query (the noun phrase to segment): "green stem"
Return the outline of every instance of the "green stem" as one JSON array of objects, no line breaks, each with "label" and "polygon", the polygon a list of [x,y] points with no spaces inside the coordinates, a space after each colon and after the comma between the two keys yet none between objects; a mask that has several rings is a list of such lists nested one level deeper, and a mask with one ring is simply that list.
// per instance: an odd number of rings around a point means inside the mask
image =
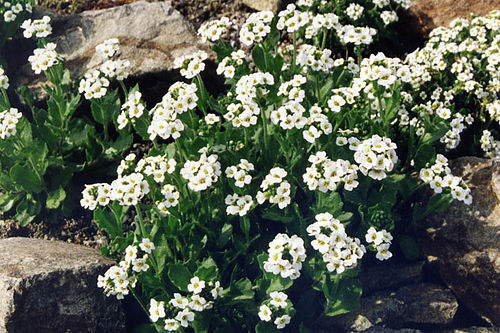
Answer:
[{"label": "green stem", "polygon": [[324,50],[326,45],[327,30],[324,29],[323,31],[322,40],[321,46],[321,50]]},{"label": "green stem", "polygon": [[144,222],[142,216],[142,212],[138,203],[137,205],[136,203],[135,207],[138,219],[138,226],[143,237],[146,238],[147,238],[146,230],[145,229]]},{"label": "green stem", "polygon": [[5,101],[5,102],[7,109],[10,109],[10,102],[7,95],[6,91],[2,88],[1,91],[2,89],[2,94]]},{"label": "green stem", "polygon": [[295,72],[296,66],[297,49],[296,48],[297,38],[295,30],[293,33],[293,50],[292,67],[292,72]]},{"label": "green stem", "polygon": [[261,111],[261,115],[263,126],[263,135],[264,147],[266,154],[268,151],[268,136],[267,119],[265,115],[265,110],[262,109]]}]

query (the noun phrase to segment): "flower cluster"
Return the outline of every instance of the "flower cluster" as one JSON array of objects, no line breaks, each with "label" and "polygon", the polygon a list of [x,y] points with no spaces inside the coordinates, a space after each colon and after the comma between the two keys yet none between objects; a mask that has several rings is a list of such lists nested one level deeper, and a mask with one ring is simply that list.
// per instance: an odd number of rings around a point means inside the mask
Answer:
[{"label": "flower cluster", "polygon": [[263,263],[264,270],[275,275],[279,275],[283,278],[297,279],[300,275],[300,271],[302,267],[302,264],[306,257],[306,252],[303,239],[296,235],[290,237],[286,234],[280,233],[275,236],[274,240],[269,243],[268,255],[270,256]]},{"label": "flower cluster", "polygon": [[379,180],[386,178],[386,172],[391,172],[398,160],[398,159],[395,149],[397,148],[396,144],[392,142],[390,138],[382,137],[374,134],[371,138],[363,140],[359,144],[353,145],[351,144],[349,148],[355,151],[354,158],[359,167],[359,171],[368,176],[374,179]]},{"label": "flower cluster", "polygon": [[125,253],[125,258],[117,265],[111,267],[105,272],[104,276],[100,275],[98,277],[97,287],[104,289],[105,296],[115,296],[119,299],[123,299],[129,292],[129,288],[135,288],[137,281],[137,273],[148,271],[149,267],[147,263],[149,256],[155,248],[154,244],[147,238],[143,238],[141,242],[138,246],[131,245],[126,248]]},{"label": "flower cluster", "polygon": [[252,177],[249,172],[254,170],[254,165],[245,159],[240,159],[240,164],[232,166],[226,168],[225,173],[228,178],[232,178],[235,182],[235,186],[242,188],[246,185],[251,183]]},{"label": "flower cluster", "polygon": [[356,3],[352,3],[347,7],[346,12],[347,16],[351,19],[355,21],[359,19],[362,15],[364,10],[364,7]]},{"label": "flower cluster", "polygon": [[276,167],[271,169],[269,173],[262,182],[260,186],[261,190],[257,194],[256,198],[259,204],[263,204],[267,200],[272,204],[278,204],[279,209],[283,209],[290,204],[291,200],[291,186],[289,182],[283,179],[287,176],[287,171],[280,167]]},{"label": "flower cluster", "polygon": [[10,108],[9,110],[5,110],[0,113],[0,139],[5,139],[16,134],[17,130],[17,124],[22,115],[16,108]]},{"label": "flower cluster", "polygon": [[175,170],[177,163],[174,159],[169,159],[165,156],[159,155],[154,156],[149,156],[145,157],[138,161],[135,172],[140,172],[147,176],[152,176],[155,182],[161,184],[165,181],[165,174],[172,174]]},{"label": "flower cluster", "polygon": [[235,74],[237,69],[245,64],[245,59],[246,55],[243,50],[240,50],[231,52],[231,55],[226,57],[219,63],[216,71],[219,76],[223,74],[225,78],[229,79],[233,78]]},{"label": "flower cluster", "polygon": [[318,151],[315,155],[311,155],[308,160],[311,164],[303,175],[303,181],[311,191],[318,189],[320,192],[335,191],[340,183],[344,182],[344,190],[351,191],[356,188],[359,184],[357,180],[358,176],[357,172],[358,168],[355,164],[351,164],[349,161],[340,159],[333,161],[329,159],[324,151]]},{"label": "flower cluster", "polygon": [[[14,4],[14,5],[9,2],[3,2],[2,4],[5,8],[6,9],[3,13],[3,18],[6,23],[10,22],[14,22],[18,17],[18,15],[25,11],[29,13],[32,13],[32,7],[31,3],[26,3],[24,7],[24,9],[21,3]],[[0,7],[0,9],[0,14],[2,11]]]},{"label": "flower cluster", "polygon": [[177,206],[179,202],[180,193],[174,185],[168,184],[166,184],[162,186],[161,192],[164,197],[164,201],[157,203],[157,206],[160,212],[166,215],[168,215],[168,210],[169,208]]},{"label": "flower cluster", "polygon": [[267,96],[268,90],[262,86],[267,85],[274,85],[274,77],[269,73],[254,73],[252,74],[243,76],[236,84],[236,99],[244,104],[254,105],[253,100],[258,97],[262,97]]},{"label": "flower cluster", "polygon": [[264,39],[271,30],[270,24],[273,19],[274,15],[271,11],[261,11],[250,15],[242,27],[240,31],[240,41],[245,45],[250,46],[255,43],[258,43],[264,40]]},{"label": "flower cluster", "polygon": [[438,153],[435,163],[429,168],[424,168],[420,170],[420,179],[426,183],[428,183],[435,193],[442,193],[444,189],[449,188],[453,199],[463,202],[468,205],[472,203],[472,198],[469,187],[466,185],[460,177],[453,176],[449,167],[448,166],[448,160],[442,155]]},{"label": "flower cluster", "polygon": [[33,20],[29,19],[24,21],[20,27],[24,30],[23,34],[25,38],[30,38],[34,35],[38,38],[43,38],[49,36],[52,32],[52,28],[50,24],[51,20],[49,16],[43,16],[42,19]]},{"label": "flower cluster", "polygon": [[9,87],[9,80],[7,76],[5,73],[4,69],[0,66],[0,89],[2,89],[7,90]]},{"label": "flower cluster", "polygon": [[367,232],[365,236],[366,242],[370,244],[373,243],[377,251],[376,258],[381,261],[386,260],[392,257],[392,253],[389,250],[393,237],[389,232],[385,230],[377,231],[374,227],[370,227]]},{"label": "flower cluster", "polygon": [[481,149],[485,152],[485,156],[491,158],[499,158],[500,156],[500,141],[494,139],[494,138],[490,131],[486,130],[484,130],[480,140],[481,145]]},{"label": "flower cluster", "polygon": [[258,315],[260,319],[265,322],[273,322],[277,329],[282,329],[290,323],[291,317],[294,311],[292,302],[288,299],[288,295],[283,292],[274,291],[270,293],[268,298],[260,306]]},{"label": "flower cluster", "polygon": [[245,216],[251,208],[253,204],[253,198],[249,195],[240,196],[236,194],[226,196],[225,200],[226,206],[227,204],[226,211],[227,215],[234,215]]},{"label": "flower cluster", "polygon": [[339,22],[339,17],[333,13],[327,13],[323,14],[318,14],[313,17],[310,23],[307,27],[305,33],[305,39],[311,39],[319,34],[320,31],[331,30],[338,30],[343,26]]},{"label": "flower cluster", "polygon": [[332,51],[328,49],[321,50],[315,46],[307,44],[303,44],[298,51],[297,60],[297,64],[305,67],[306,66],[310,68],[314,71],[319,71],[328,72],[336,65],[339,63],[335,63],[332,57]]},{"label": "flower cluster", "polygon": [[[411,86],[409,90],[412,95],[413,99],[405,103],[408,110],[420,111],[415,116],[415,122],[420,122],[423,117],[440,117],[449,123],[450,129],[440,140],[447,149],[453,149],[459,146],[461,134],[466,127],[476,120],[488,125],[489,119],[499,121],[499,113],[498,90],[500,86],[498,63],[500,63],[498,42],[500,38],[497,32],[500,25],[500,11],[492,11],[489,15],[482,17],[474,17],[469,20],[465,19],[456,19],[451,22],[449,28],[441,27],[434,29],[430,34],[430,40],[424,47],[413,52],[406,57],[405,62],[410,67]],[[477,133],[475,138],[479,141],[482,133]]]},{"label": "flower cluster", "polygon": [[227,106],[227,111],[224,115],[224,117],[227,121],[231,121],[232,125],[235,127],[249,127],[257,124],[258,116],[261,110],[257,104],[253,102],[247,104],[237,103],[232,103]]},{"label": "flower cluster", "polygon": [[101,206],[106,206],[110,202],[110,198],[111,186],[106,183],[96,183],[89,185],[85,185],[85,189],[82,192],[82,199],[80,200],[80,204],[83,208],[91,210],[95,210],[99,204]]},{"label": "flower cluster", "polygon": [[201,37],[203,42],[209,41],[214,42],[218,41],[221,37],[223,35],[227,32],[227,28],[230,24],[229,18],[223,17],[217,20],[213,20],[204,24],[198,29],[198,33]]},{"label": "flower cluster", "polygon": [[49,68],[59,63],[59,59],[60,55],[58,55],[55,49],[57,44],[52,43],[48,43],[44,48],[39,48],[35,49],[33,55],[29,56],[28,61],[30,62],[32,70],[37,74],[39,74],[43,71],[45,71]]},{"label": "flower cluster", "polygon": [[103,43],[97,45],[95,49],[98,55],[103,59],[111,59],[119,50],[119,40],[116,38],[106,39]]},{"label": "flower cluster", "polygon": [[180,74],[187,79],[192,79],[200,73],[205,69],[205,64],[204,62],[208,57],[207,53],[203,51],[198,51],[198,52],[188,55],[176,58],[174,61],[174,69],[180,69]]},{"label": "flower cluster", "polygon": [[196,93],[197,89],[195,84],[188,84],[181,82],[177,82],[170,87],[166,95],[163,96],[162,101],[159,103],[149,112],[152,117],[151,123],[148,128],[148,132],[150,135],[150,140],[154,140],[158,136],[164,139],[172,138],[176,139],[180,137],[181,133],[184,129],[184,125],[182,121],[178,119],[178,115],[194,109],[198,100]]},{"label": "flower cluster", "polygon": [[94,99],[92,98],[98,99],[106,95],[110,82],[106,77],[102,76],[100,70],[94,70],[89,72],[84,75],[84,79],[81,80],[79,86],[79,93],[83,93],[86,99]]},{"label": "flower cluster", "polygon": [[373,28],[367,27],[356,27],[351,25],[347,25],[340,28],[337,32],[338,36],[343,44],[349,44],[351,43],[355,45],[368,45],[373,42],[373,38],[376,34],[377,31]]},{"label": "flower cluster", "polygon": [[163,328],[167,331],[177,331],[180,327],[187,328],[195,319],[196,314],[206,310],[212,309],[215,300],[222,296],[223,289],[220,285],[220,281],[212,282],[208,282],[201,280],[195,276],[190,281],[188,289],[192,294],[183,297],[180,293],[174,293],[174,297],[168,302],[158,301],[153,298],[150,300],[149,315],[152,322],[156,322],[160,319],[166,318],[168,313],[169,318],[165,319]]},{"label": "flower cluster", "polygon": [[[98,99],[106,95],[110,83],[109,79],[115,78],[121,81],[128,77],[129,73],[130,62],[127,60],[112,60],[111,58],[116,55],[119,50],[119,42],[117,38],[113,38],[104,41],[104,42],[96,46],[96,52],[105,62],[100,66],[99,70],[93,70],[85,74],[84,79],[81,80],[79,86],[79,92],[84,93],[85,99]],[[126,125],[124,115],[119,118],[120,124],[119,128],[123,128]]]},{"label": "flower cluster", "polygon": [[118,129],[122,129],[126,127],[129,122],[130,121],[134,122],[134,120],[141,117],[144,113],[145,106],[141,101],[142,94],[138,90],[133,92],[129,93],[127,100],[121,107],[122,112],[120,114],[117,119],[118,125],[119,123]]},{"label": "flower cluster", "polygon": [[346,269],[350,269],[356,267],[358,260],[362,259],[366,251],[365,247],[360,242],[359,238],[351,238],[346,234],[344,225],[337,219],[336,219],[329,213],[322,213],[315,216],[316,222],[308,226],[306,230],[309,236],[314,236],[316,239],[311,242],[311,246],[321,254],[324,261],[329,272],[335,272],[339,274],[343,273]]},{"label": "flower cluster", "polygon": [[194,191],[202,191],[208,189],[213,184],[217,182],[221,172],[221,165],[216,154],[206,155],[206,153],[202,153],[198,161],[194,161],[190,160],[186,161],[183,167],[180,171],[181,174],[184,179],[188,180],[188,187]]},{"label": "flower cluster", "polygon": [[281,30],[285,30],[289,33],[295,33],[301,28],[305,26],[309,23],[310,17],[309,13],[297,10],[295,4],[288,4],[286,9],[282,11],[278,14],[279,18],[277,25],[277,29]]}]

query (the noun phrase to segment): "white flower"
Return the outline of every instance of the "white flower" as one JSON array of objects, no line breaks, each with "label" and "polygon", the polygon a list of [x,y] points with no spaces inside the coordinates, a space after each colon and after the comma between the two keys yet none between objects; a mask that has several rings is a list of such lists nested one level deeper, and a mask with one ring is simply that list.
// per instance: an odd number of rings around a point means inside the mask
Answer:
[{"label": "white flower", "polygon": [[392,253],[388,250],[390,246],[390,244],[388,243],[383,243],[377,246],[377,251],[376,258],[381,261],[386,260],[392,257]]},{"label": "white flower", "polygon": [[150,301],[150,306],[149,310],[150,314],[150,318],[153,322],[157,322],[158,319],[163,318],[167,315],[165,313],[164,302],[162,301],[159,302],[152,298]]},{"label": "white flower", "polygon": [[186,308],[179,312],[175,318],[180,324],[183,327],[188,327],[189,322],[192,322],[194,319],[194,313],[190,311]]},{"label": "white flower", "polygon": [[259,317],[262,321],[271,321],[271,317],[272,313],[271,309],[266,305],[261,305],[258,313]]},{"label": "white flower", "polygon": [[196,276],[190,279],[190,283],[188,286],[188,290],[194,294],[199,294],[204,289],[205,285],[205,281],[201,280],[197,277]]},{"label": "white flower", "polygon": [[270,304],[276,307],[286,308],[287,307],[287,303],[286,301],[288,297],[285,293],[276,291],[270,293],[269,296],[271,300]]},{"label": "white flower", "polygon": [[274,325],[275,323],[277,329],[281,329],[285,327],[286,325],[290,323],[291,318],[290,316],[285,314],[286,315],[280,316],[282,317],[277,317],[274,322]]},{"label": "white flower", "polygon": [[178,321],[174,319],[166,319],[164,329],[167,331],[177,331],[180,325]]},{"label": "white flower", "polygon": [[170,304],[175,307],[177,308],[184,309],[188,306],[189,302],[187,298],[180,296],[182,295],[178,293],[174,293],[174,298],[170,300]]},{"label": "white flower", "polygon": [[140,249],[145,252],[149,254],[155,249],[155,247],[153,243],[147,238],[143,238],[140,244],[139,245]]}]

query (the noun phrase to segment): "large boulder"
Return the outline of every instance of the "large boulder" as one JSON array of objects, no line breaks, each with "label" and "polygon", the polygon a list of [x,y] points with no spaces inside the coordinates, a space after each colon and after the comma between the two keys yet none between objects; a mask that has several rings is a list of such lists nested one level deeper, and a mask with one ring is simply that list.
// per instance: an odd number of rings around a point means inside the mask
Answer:
[{"label": "large boulder", "polygon": [[[131,62],[130,70],[131,76],[135,77],[172,71],[175,57],[195,52],[201,49],[208,50],[207,45],[202,45],[187,20],[168,2],[152,2],[140,1],[125,5],[102,10],[87,11],[74,15],[59,15],[49,10],[37,7],[35,16],[49,15],[52,19],[53,31],[52,39],[57,45],[57,50],[66,59],[66,66],[70,71],[73,77],[78,77],[90,70],[99,67],[103,61],[95,52],[95,47],[106,39],[113,38],[118,38],[120,42],[120,51],[117,59],[127,59]],[[43,75],[35,76],[29,66],[25,66],[22,75],[14,77],[15,84],[32,86],[37,79],[44,79]],[[30,43],[29,52],[33,50]]]},{"label": "large boulder", "polygon": [[471,189],[474,202],[469,206],[455,201],[445,213],[434,215],[420,223],[419,237],[422,249],[425,255],[437,258],[441,277],[460,299],[474,311],[495,325],[500,326],[500,161],[482,159],[471,157],[463,157],[450,162],[450,167],[454,175],[462,177]]},{"label": "large boulder", "polygon": [[395,328],[404,327],[405,324],[416,325],[443,325],[450,324],[453,320],[458,308],[457,300],[451,291],[435,284],[425,283],[418,283],[399,288],[394,291],[380,291],[366,297],[361,297],[361,306],[359,310],[334,317],[325,317],[321,319],[320,327],[331,331],[332,327],[342,331],[353,332],[363,332],[369,330],[377,330],[376,325],[383,325],[384,327]]},{"label": "large boulder", "polygon": [[412,0],[409,12],[412,22],[411,22],[420,33],[425,37],[435,28],[441,26],[447,26],[453,19],[461,17],[464,18],[469,18],[471,13],[478,15],[484,15],[495,9],[500,9],[500,0]]},{"label": "large boulder", "polygon": [[120,303],[115,299],[106,297],[97,286],[97,276],[104,273],[114,262],[100,256],[98,250],[61,242],[24,238],[10,238],[0,240],[0,310],[0,332],[18,333],[81,332],[97,333],[102,332],[125,332],[124,317]]}]

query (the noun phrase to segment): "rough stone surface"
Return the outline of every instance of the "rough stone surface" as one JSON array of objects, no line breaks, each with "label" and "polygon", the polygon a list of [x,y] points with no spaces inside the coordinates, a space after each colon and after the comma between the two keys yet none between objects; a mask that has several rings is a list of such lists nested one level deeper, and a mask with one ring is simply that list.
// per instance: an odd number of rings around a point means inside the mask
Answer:
[{"label": "rough stone surface", "polygon": [[77,333],[118,332],[125,332],[123,313],[119,302],[114,299],[106,297],[96,285],[96,278],[114,263],[100,256],[97,250],[62,242],[47,241],[28,238],[10,238],[0,240],[0,309],[0,332],[18,333],[73,332]]},{"label": "rough stone surface", "polygon": [[[52,17],[53,33],[52,37],[58,46],[58,52],[62,54],[66,61],[66,66],[70,71],[73,77],[77,77],[92,69],[97,68],[103,62],[94,50],[97,45],[110,38],[118,38],[120,42],[120,50],[117,59],[127,59],[131,62],[130,71],[133,77],[173,70],[174,59],[181,55],[195,52],[200,49],[208,50],[207,46],[201,44],[192,28],[183,16],[171,6],[170,2],[157,2],[151,3],[143,1],[133,3],[108,9],[92,11],[87,11],[74,15],[59,15],[45,9],[37,8],[37,16],[48,15]],[[18,79],[17,85],[31,85],[36,78],[29,67],[25,66],[23,75]]]},{"label": "rough stone surface", "polygon": [[414,329],[405,328],[401,329],[391,329],[386,327],[380,326],[374,326],[362,332],[365,333],[422,333],[422,331]]},{"label": "rough stone surface", "polygon": [[412,23],[425,37],[435,28],[441,26],[447,26],[454,19],[460,17],[469,18],[471,13],[478,15],[484,15],[495,9],[500,9],[500,0],[412,0],[409,12],[412,19],[411,25]]},{"label": "rough stone surface", "polygon": [[424,263],[423,261],[403,266],[394,264],[389,262],[387,263],[382,263],[379,265],[373,266],[364,271],[360,275],[360,279],[362,283],[364,295],[377,291],[391,289],[389,288],[399,287],[405,284],[410,284],[417,283],[422,281],[422,271]]},{"label": "rough stone surface", "polygon": [[471,328],[457,329],[444,332],[446,333],[500,333],[500,328],[496,327],[472,327]]},{"label": "rough stone surface", "polygon": [[282,4],[284,2],[281,0],[242,0],[242,3],[253,9],[260,11],[272,11],[276,13]]},{"label": "rough stone surface", "polygon": [[442,325],[451,323],[458,308],[457,300],[449,290],[433,284],[423,283],[405,286],[393,292],[383,291],[361,299],[361,307],[358,311],[331,318],[324,318],[321,327],[334,327],[351,332],[363,332],[369,329],[373,329],[377,325],[383,325],[392,328],[396,328],[403,327],[404,323],[419,324],[438,324]]},{"label": "rough stone surface", "polygon": [[447,284],[464,303],[475,312],[495,325],[500,326],[500,174],[500,161],[496,161],[470,157],[464,157],[450,162],[450,166],[454,175],[462,177],[471,189],[474,202],[469,206],[456,202],[451,205],[447,212],[435,215],[420,223],[419,238],[424,255],[436,257],[439,265],[440,275]]}]

